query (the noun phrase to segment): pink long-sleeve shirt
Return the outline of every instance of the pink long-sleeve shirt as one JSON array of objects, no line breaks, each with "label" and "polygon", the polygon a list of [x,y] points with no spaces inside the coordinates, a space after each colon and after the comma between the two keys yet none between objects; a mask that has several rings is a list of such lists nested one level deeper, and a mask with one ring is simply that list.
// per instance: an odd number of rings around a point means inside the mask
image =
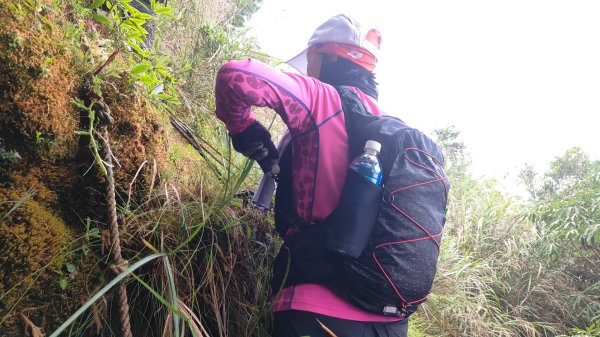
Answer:
[{"label": "pink long-sleeve shirt", "polygon": [[[232,135],[243,131],[255,121],[251,106],[268,107],[276,111],[287,126],[292,138],[292,184],[294,207],[298,216],[307,223],[313,223],[324,219],[333,212],[339,201],[346,175],[346,169],[349,163],[348,152],[348,140],[341,100],[335,88],[310,77],[292,73],[282,72],[256,60],[251,59],[240,61],[230,61],[222,66],[216,78],[216,114]],[[391,321],[399,321],[398,317],[388,317],[367,312],[352,305],[324,286],[313,284],[301,284],[286,288],[274,302],[274,311],[295,310],[308,311],[349,320],[378,322]],[[383,114],[374,100],[357,89],[358,95],[369,111],[375,115]]]}]

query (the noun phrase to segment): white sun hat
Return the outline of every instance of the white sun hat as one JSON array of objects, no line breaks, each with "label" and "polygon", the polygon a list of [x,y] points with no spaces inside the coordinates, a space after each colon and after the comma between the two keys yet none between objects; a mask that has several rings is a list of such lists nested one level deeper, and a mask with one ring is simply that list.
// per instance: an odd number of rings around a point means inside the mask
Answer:
[{"label": "white sun hat", "polygon": [[319,26],[314,32],[309,40],[306,48],[296,56],[285,62],[305,75],[307,71],[307,52],[311,47],[320,46],[326,46],[323,52],[328,53],[332,53],[350,60],[372,71],[375,66],[381,43],[381,35],[377,29],[371,29],[365,33],[362,32],[360,24],[355,20],[348,16],[343,14],[339,14],[330,18]]}]

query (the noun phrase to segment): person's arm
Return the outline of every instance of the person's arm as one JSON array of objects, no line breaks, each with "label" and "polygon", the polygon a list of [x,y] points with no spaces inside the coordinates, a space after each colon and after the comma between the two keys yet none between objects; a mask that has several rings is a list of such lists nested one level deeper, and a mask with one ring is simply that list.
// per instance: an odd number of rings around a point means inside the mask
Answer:
[{"label": "person's arm", "polygon": [[310,110],[305,102],[309,100],[308,94],[313,91],[311,85],[316,84],[313,79],[283,73],[259,61],[250,59],[242,61],[230,61],[222,66],[216,78],[216,116],[223,121],[230,134],[235,150],[257,161],[263,171],[277,174],[279,170],[277,163],[279,154],[267,129],[256,120],[251,110],[251,106],[268,107],[275,110],[286,124],[292,135],[315,129],[314,124],[310,115]]},{"label": "person's arm", "polygon": [[[245,135],[259,129],[251,110],[252,106],[273,108],[287,126],[291,136],[292,157],[293,201],[297,215],[308,223],[324,219],[333,209],[337,203],[345,177],[345,167],[348,163],[347,138],[339,96],[334,88],[310,77],[301,75],[284,73],[256,60],[231,61],[222,66],[217,76],[216,85],[216,116],[223,121],[233,140],[241,135],[261,141],[265,137],[262,131],[257,135]],[[264,172],[269,163],[259,161]],[[251,140],[246,140],[240,144],[249,144]]]},{"label": "person's arm", "polygon": [[223,65],[217,74],[215,87],[216,103],[216,114],[219,119],[224,122],[227,129],[231,135],[238,134],[248,128],[256,120],[251,111],[251,106],[268,107],[275,110],[287,125],[292,135],[297,134],[314,129],[314,122],[311,118],[309,106],[311,89],[314,85],[314,80],[301,76],[294,76],[282,72],[256,60],[249,59],[241,61],[231,61]]}]

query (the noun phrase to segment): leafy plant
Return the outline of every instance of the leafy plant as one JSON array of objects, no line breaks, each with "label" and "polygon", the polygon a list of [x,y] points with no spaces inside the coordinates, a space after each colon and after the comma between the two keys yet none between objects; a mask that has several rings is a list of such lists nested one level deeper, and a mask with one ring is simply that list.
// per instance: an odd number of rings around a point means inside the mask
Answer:
[{"label": "leafy plant", "polygon": [[[90,5],[90,10],[97,12],[91,15],[94,20],[109,29],[112,33],[115,47],[129,57],[131,65],[128,72],[134,79],[144,84],[149,95],[155,98],[160,102],[167,102],[173,104],[180,104],[177,92],[173,86],[175,81],[168,67],[169,60],[166,56],[158,54],[149,43],[152,39],[147,29],[148,25],[153,25],[155,21],[164,18],[174,18],[172,14],[172,7],[164,6],[154,0],[150,1],[150,9],[153,14],[144,13],[130,4],[132,1],[116,1],[96,0]],[[170,109],[168,105],[164,105],[165,109]]]},{"label": "leafy plant", "polygon": [[[556,245],[561,245],[566,241],[580,244],[584,247],[600,253],[600,202],[600,161],[591,162],[587,155],[578,148],[573,148],[566,151],[562,156],[558,157],[551,163],[550,170],[544,174],[544,179],[536,185],[529,181],[532,196],[536,202],[530,216],[531,221],[543,224],[541,230],[547,238],[548,244],[546,248],[550,250]],[[522,172],[522,178],[534,176],[530,173],[527,173],[527,169]]]},{"label": "leafy plant", "polygon": [[77,98],[73,98],[71,101],[73,105],[87,112],[87,116],[89,120],[88,128],[84,131],[77,131],[76,134],[83,136],[88,136],[90,140],[89,148],[90,148],[93,154],[95,161],[98,165],[105,176],[107,174],[107,170],[101,157],[99,148],[100,146],[95,138],[94,129],[96,125],[96,112],[94,108],[95,102],[93,101],[87,106],[81,99]]}]

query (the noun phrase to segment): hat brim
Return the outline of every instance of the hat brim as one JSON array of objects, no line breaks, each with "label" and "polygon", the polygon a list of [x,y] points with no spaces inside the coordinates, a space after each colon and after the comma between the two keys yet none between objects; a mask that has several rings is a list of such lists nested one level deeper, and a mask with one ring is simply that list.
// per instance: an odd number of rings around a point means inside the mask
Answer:
[{"label": "hat brim", "polygon": [[285,62],[286,63],[294,68],[300,72],[301,74],[306,75],[307,73],[307,54],[308,48],[301,52],[297,55]]}]

